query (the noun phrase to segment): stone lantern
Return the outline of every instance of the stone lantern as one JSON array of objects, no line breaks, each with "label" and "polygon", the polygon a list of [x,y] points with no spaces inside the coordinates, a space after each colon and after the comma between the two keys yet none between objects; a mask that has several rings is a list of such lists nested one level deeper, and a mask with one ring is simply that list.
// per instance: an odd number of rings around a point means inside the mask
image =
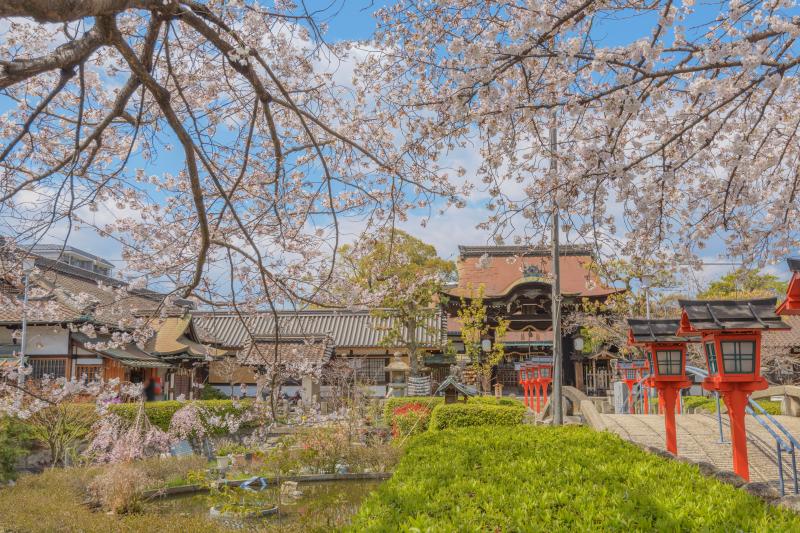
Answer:
[{"label": "stone lantern", "polygon": [[400,358],[400,355],[396,353],[390,364],[385,367],[385,371],[389,372],[390,376],[388,387],[389,396],[405,396],[407,385],[407,378],[410,371],[410,368],[408,364]]},{"label": "stone lantern", "polygon": [[763,330],[783,330],[790,329],[775,312],[777,298],[730,301],[705,301],[679,300],[682,314],[677,334],[697,338],[701,344],[706,360],[708,375],[703,384],[703,389],[719,392],[727,406],[730,421],[734,471],[745,480],[749,480],[745,419],[745,408],[752,392],[769,388],[766,379],[760,374],[761,360],[761,338]]},{"label": "stone lantern", "polygon": [[675,415],[676,400],[680,390],[690,386],[691,382],[686,376],[686,347],[688,339],[676,336],[676,332],[679,326],[679,319],[661,319],[657,320],[641,319],[628,319],[629,331],[628,342],[632,345],[642,347],[646,353],[649,375],[645,384],[658,390],[659,404],[663,406],[665,421],[666,447],[672,454],[677,454],[677,445]]}]

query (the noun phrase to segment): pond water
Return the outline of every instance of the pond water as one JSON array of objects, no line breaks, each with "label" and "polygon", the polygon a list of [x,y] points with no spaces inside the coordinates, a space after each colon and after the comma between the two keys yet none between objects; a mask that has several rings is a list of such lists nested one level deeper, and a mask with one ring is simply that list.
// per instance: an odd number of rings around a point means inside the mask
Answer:
[{"label": "pond water", "polygon": [[[220,518],[216,520],[233,530],[250,530],[254,529],[281,532],[329,531],[347,524],[365,497],[379,486],[380,481],[364,480],[317,482],[298,483],[298,489],[303,495],[297,499],[280,505],[277,514],[261,518]],[[209,509],[214,503],[208,493],[194,494],[170,497],[154,500],[146,505],[146,512],[169,515],[196,515],[209,516]],[[279,504],[279,491],[277,487],[271,487],[258,494],[263,495],[264,509]]]}]

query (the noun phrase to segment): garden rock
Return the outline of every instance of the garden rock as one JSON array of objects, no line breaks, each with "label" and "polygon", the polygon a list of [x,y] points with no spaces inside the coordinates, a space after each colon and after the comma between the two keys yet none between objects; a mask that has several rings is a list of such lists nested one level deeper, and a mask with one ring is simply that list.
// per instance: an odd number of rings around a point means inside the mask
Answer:
[{"label": "garden rock", "polygon": [[778,506],[796,512],[800,513],[800,495],[788,495],[783,497],[782,497],[776,502]]},{"label": "garden rock", "polygon": [[743,486],[746,482],[745,480],[733,472],[724,470],[720,470],[715,473],[714,477],[721,482],[729,484],[735,487],[739,487]]},{"label": "garden rock", "polygon": [[706,462],[702,461],[699,461],[695,463],[698,468],[703,475],[710,476],[714,476],[718,471],[717,467],[711,463]]},{"label": "garden rock", "polygon": [[768,483],[764,482],[751,482],[743,484],[742,488],[754,496],[758,497],[766,501],[770,501],[779,499],[780,495],[774,487]]}]

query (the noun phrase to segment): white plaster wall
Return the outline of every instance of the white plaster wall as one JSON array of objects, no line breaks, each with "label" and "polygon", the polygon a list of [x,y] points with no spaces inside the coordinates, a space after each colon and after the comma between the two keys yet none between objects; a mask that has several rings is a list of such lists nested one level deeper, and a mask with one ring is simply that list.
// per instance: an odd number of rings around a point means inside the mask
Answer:
[{"label": "white plaster wall", "polygon": [[[69,355],[69,334],[68,330],[59,326],[29,326],[27,330],[26,355]],[[0,328],[0,344],[12,344],[12,329],[3,327],[5,328]],[[18,342],[21,342],[21,337],[18,337]]]}]

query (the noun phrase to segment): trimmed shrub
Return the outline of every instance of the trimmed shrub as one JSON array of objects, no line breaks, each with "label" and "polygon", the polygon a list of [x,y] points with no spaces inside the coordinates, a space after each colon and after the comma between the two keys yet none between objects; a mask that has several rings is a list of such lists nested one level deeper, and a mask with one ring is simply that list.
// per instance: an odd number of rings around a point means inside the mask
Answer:
[{"label": "trimmed shrub", "polygon": [[521,424],[526,409],[515,406],[487,405],[476,403],[468,404],[455,403],[438,405],[432,411],[429,429],[433,431],[453,428],[475,426],[511,426]]},{"label": "trimmed shrub", "polygon": [[[395,409],[404,405],[411,404],[421,404],[432,410],[437,406],[444,403],[444,397],[439,397],[428,396],[424,397],[395,397],[385,400],[384,405],[383,414],[384,422],[391,427],[393,426],[393,414]],[[506,397],[496,398],[493,396],[475,396],[468,398],[467,403],[498,405],[517,406],[524,409],[525,407],[522,402],[513,398]]]},{"label": "trimmed shrub", "polygon": [[382,484],[361,506],[349,529],[354,532],[415,531],[576,531],[800,531],[800,517],[790,511],[770,506],[746,492],[702,475],[696,466],[669,460],[647,453],[614,435],[577,426],[551,427],[518,426],[514,427],[481,427],[429,432],[412,440],[391,479]]},{"label": "trimmed shrub", "polygon": [[[173,416],[180,408],[185,406],[187,402],[181,402],[173,400],[165,401],[145,402],[145,412],[151,424],[164,431],[168,431]],[[250,403],[245,401],[239,402],[239,407],[235,406],[231,400],[197,400],[193,402],[209,415],[223,417],[227,414],[241,415],[249,407]],[[139,404],[133,403],[126,404],[117,404],[110,406],[110,411],[129,421],[134,421]],[[228,434],[225,429],[213,426],[208,428],[208,432],[212,435],[217,436]]]},{"label": "trimmed shrub", "polygon": [[768,399],[760,399],[755,401],[769,414],[772,415],[781,415],[781,401],[772,401]]},{"label": "trimmed shrub", "polygon": [[24,423],[15,417],[0,417],[0,483],[16,478],[15,466],[18,459],[26,455],[30,450],[32,437],[30,433],[30,428]]},{"label": "trimmed shrub", "polygon": [[393,413],[393,418],[392,433],[394,437],[405,437],[420,434],[428,429],[431,416],[431,409],[420,403],[408,403],[395,409]]},{"label": "trimmed shrub", "polygon": [[475,396],[469,398],[467,403],[472,403],[488,405],[496,405],[516,407],[525,409],[524,403],[514,398],[508,397],[503,397],[497,398],[493,396]]},{"label": "trimmed shrub", "polygon": [[[701,408],[711,413],[716,413],[716,401],[714,397],[690,396],[685,396],[683,399],[684,408]],[[772,401],[766,398],[755,401],[770,415],[781,415],[781,402],[777,401]],[[720,405],[723,413],[727,413],[727,409],[722,398],[720,398]],[[754,409],[757,414],[761,413]]]}]

